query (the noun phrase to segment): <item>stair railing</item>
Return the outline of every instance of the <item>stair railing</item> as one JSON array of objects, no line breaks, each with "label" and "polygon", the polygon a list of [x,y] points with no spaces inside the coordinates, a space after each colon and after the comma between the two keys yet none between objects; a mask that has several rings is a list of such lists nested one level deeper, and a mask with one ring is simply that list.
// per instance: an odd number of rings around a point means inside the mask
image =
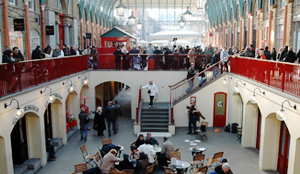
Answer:
[{"label": "stair railing", "polygon": [[[173,108],[174,104],[185,98],[202,87],[216,79],[220,74],[221,70],[220,68],[222,64],[222,61],[220,61],[216,63],[207,67],[205,70],[200,73],[189,79],[184,79],[174,85],[170,86],[169,85],[170,91],[170,102],[171,114],[170,119],[172,125],[174,123]],[[200,78],[201,76],[203,80],[201,86],[200,84],[201,80]],[[191,89],[188,87],[191,86]]]},{"label": "stair railing", "polygon": [[140,86],[138,93],[138,97],[136,109],[136,123],[140,123],[141,111],[142,104],[141,93],[141,88]]}]

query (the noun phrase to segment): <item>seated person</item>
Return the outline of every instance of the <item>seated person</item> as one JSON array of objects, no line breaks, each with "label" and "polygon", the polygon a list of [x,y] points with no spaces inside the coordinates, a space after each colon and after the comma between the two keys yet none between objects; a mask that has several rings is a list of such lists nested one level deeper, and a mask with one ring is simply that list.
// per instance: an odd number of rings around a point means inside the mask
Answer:
[{"label": "seated person", "polygon": [[149,163],[149,165],[152,165],[153,161],[154,163],[154,159],[156,156],[156,152],[154,150],[152,145],[150,145],[150,139],[146,139],[145,144],[141,145],[138,149],[139,154],[140,153],[143,152],[147,155]]},{"label": "seated person", "polygon": [[222,165],[225,163],[227,163],[227,159],[225,158],[221,160],[221,164],[215,167],[215,172],[218,174],[224,174],[224,171],[222,169]]},{"label": "seated person", "polygon": [[170,143],[172,142],[168,140],[168,137],[163,137],[163,141],[161,153],[158,159],[158,162],[161,169],[163,167],[161,166],[166,166],[168,165],[167,160],[169,160],[169,153],[174,151],[174,148],[172,143]]},{"label": "seated person", "polygon": [[129,155],[126,153],[124,153],[123,156],[123,161],[121,161],[117,167],[118,170],[121,171],[125,169],[134,169],[133,163],[129,161]]},{"label": "seated person", "polygon": [[135,144],[137,148],[141,145],[145,143],[144,140],[144,138],[143,134],[140,134],[138,138],[135,143]]},{"label": "seated person", "polygon": [[106,154],[103,158],[102,163],[100,167],[100,169],[102,173],[103,174],[107,174],[109,173],[111,168],[114,167],[115,162],[120,162],[121,160],[121,159],[116,157],[117,153],[118,152],[114,149],[111,149],[109,153]]},{"label": "seated person", "polygon": [[151,138],[151,133],[147,133],[147,139],[145,140],[149,139],[150,140],[150,144],[153,145],[159,145],[158,141],[154,138],[152,136]]},{"label": "seated person", "polygon": [[134,145],[133,145],[129,148],[131,149],[130,159],[136,160],[137,158],[138,160],[138,156],[137,147]]},{"label": "seated person", "polygon": [[101,150],[101,151],[105,152],[106,155],[111,149],[114,149],[118,152],[120,148],[120,146],[117,146],[113,144],[107,144],[103,146]]},{"label": "seated person", "polygon": [[137,160],[137,164],[135,170],[135,174],[145,174],[148,166],[149,166],[149,163],[147,155],[143,152],[142,151],[139,155],[139,159]]},{"label": "seated person", "polygon": [[225,174],[233,174],[230,168],[230,165],[228,163],[224,163],[222,166],[222,170],[223,170]]}]

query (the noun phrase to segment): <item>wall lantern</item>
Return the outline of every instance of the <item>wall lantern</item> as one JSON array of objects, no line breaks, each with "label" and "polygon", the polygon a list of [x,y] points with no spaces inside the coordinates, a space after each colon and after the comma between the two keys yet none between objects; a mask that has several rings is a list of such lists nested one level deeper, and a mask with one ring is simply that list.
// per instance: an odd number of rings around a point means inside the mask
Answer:
[{"label": "wall lantern", "polygon": [[124,16],[125,12],[125,8],[127,8],[122,2],[122,0],[120,0],[120,3],[116,8],[118,12],[119,16]]},{"label": "wall lantern", "polygon": [[239,79],[236,83],[236,86],[234,88],[234,93],[239,93],[240,92],[238,86],[238,82],[239,82],[245,86],[246,86],[246,83],[242,83],[241,79],[240,81]]},{"label": "wall lantern", "polygon": [[276,116],[279,121],[284,121],[286,119],[286,115],[284,114],[283,105],[285,102],[288,102],[290,107],[293,107],[296,111],[296,105],[292,106],[288,100],[284,100],[286,101],[283,101],[281,106],[281,110],[277,111]]},{"label": "wall lantern", "polygon": [[52,89],[51,88],[47,86],[47,88],[46,86],[44,90],[40,90],[40,94],[44,93],[48,87],[49,90],[50,88],[50,93],[48,98],[48,102],[51,103],[53,103],[55,100],[56,99],[52,92]]},{"label": "wall lantern", "polygon": [[16,99],[12,99],[9,104],[4,103],[6,104],[4,104],[4,108],[6,108],[12,104],[12,101],[16,101],[17,103],[16,114],[15,118],[18,119],[22,118],[24,115],[24,110],[19,107],[19,101]]},{"label": "wall lantern", "polygon": [[254,104],[258,103],[257,102],[256,99],[255,95],[256,97],[255,92],[257,89],[258,89],[260,93],[261,92],[264,96],[265,95],[265,91],[263,91],[259,88],[256,88],[255,87],[253,95],[250,97],[250,102]]},{"label": "wall lantern", "polygon": [[89,81],[87,78],[88,77],[84,74],[80,75],[82,76],[78,76],[78,80],[79,79],[83,76],[85,76],[85,78],[83,82],[81,83],[84,85],[88,85]]},{"label": "wall lantern", "polygon": [[68,92],[74,92],[76,87],[76,86],[72,84],[72,82],[69,78],[66,82],[63,82],[63,85],[67,84],[68,80],[69,82],[70,80],[71,84],[69,88],[68,87]]}]

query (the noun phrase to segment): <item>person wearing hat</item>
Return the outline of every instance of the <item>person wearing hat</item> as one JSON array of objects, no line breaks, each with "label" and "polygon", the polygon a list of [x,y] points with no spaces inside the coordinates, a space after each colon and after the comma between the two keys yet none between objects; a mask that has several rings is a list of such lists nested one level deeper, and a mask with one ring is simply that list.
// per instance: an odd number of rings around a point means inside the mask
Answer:
[{"label": "person wearing hat", "polygon": [[100,169],[102,173],[103,174],[108,174],[110,170],[110,169],[114,167],[115,162],[120,162],[121,160],[121,159],[116,157],[117,153],[117,150],[113,149],[111,149],[103,158],[102,163]]},{"label": "person wearing hat", "polygon": [[97,130],[98,132],[98,136],[103,136],[103,131],[106,130],[105,119],[104,115],[102,111],[102,107],[98,106],[100,107],[97,107],[97,109],[95,113],[94,122],[93,129]]},{"label": "person wearing hat", "polygon": [[118,45],[117,48],[115,52],[113,53],[115,56],[115,58],[116,70],[120,70],[121,67],[120,66],[121,60],[121,56],[122,58],[124,54],[122,52],[120,47]]},{"label": "person wearing hat", "polygon": [[134,169],[133,163],[129,161],[129,155],[126,153],[124,153],[123,156],[123,161],[121,161],[117,167],[118,170],[121,171],[125,169]]},{"label": "person wearing hat", "polygon": [[224,174],[224,171],[222,169],[222,165],[225,163],[227,163],[227,159],[225,158],[221,160],[221,164],[215,167],[215,170],[217,174]]}]

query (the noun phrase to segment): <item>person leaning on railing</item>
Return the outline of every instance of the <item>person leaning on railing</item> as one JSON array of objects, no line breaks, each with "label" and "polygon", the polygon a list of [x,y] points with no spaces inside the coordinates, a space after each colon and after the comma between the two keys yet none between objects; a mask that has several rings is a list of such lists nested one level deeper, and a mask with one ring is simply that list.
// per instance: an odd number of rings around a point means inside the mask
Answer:
[{"label": "person leaning on railing", "polygon": [[[13,91],[13,87],[15,86],[16,82],[16,75],[17,75],[15,71],[15,66],[13,65],[7,65],[3,70],[6,72],[0,72],[4,74],[1,75],[1,81],[5,81],[7,84],[6,83],[6,88],[7,92],[9,92]],[[14,63],[19,61],[19,60],[13,57],[13,51],[10,49],[8,49],[3,52],[2,61],[2,63]]]}]

